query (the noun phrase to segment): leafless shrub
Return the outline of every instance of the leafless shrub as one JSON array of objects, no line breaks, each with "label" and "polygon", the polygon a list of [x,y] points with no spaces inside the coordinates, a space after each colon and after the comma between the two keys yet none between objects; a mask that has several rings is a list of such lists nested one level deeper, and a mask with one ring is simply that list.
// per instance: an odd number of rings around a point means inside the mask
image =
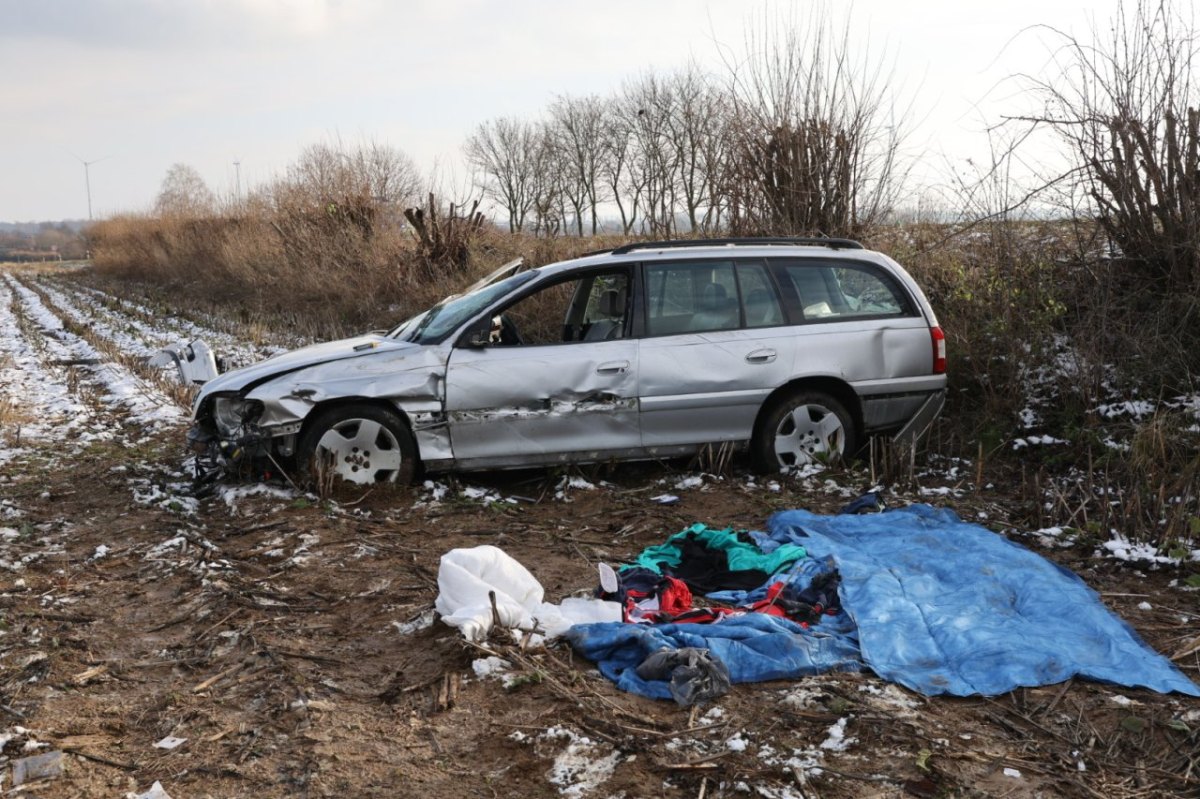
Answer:
[{"label": "leafless shrub", "polygon": [[462,273],[469,263],[471,239],[487,224],[484,215],[478,211],[480,200],[475,200],[468,211],[461,213],[457,204],[450,202],[446,214],[439,216],[436,197],[431,191],[426,208],[414,207],[406,209],[404,213],[418,241],[418,250],[425,263],[427,272],[433,274],[441,270]]},{"label": "leafless shrub", "polygon": [[1072,214],[1094,218],[1109,244],[1081,248],[1076,330],[1104,360],[1129,364],[1127,372],[1152,393],[1161,385],[1188,391],[1194,386],[1200,340],[1200,156],[1200,85],[1193,80],[1198,43],[1193,25],[1172,0],[1139,0],[1120,6],[1110,24],[1082,38],[1043,28],[1051,36],[1052,68],[1037,75],[1017,76],[1039,101],[1038,111],[1010,118],[1008,122],[1051,131],[1062,145],[1068,165],[1058,174],[1044,177],[1073,202]]},{"label": "leafless shrub", "polygon": [[729,171],[730,228],[739,233],[816,234],[859,236],[881,222],[891,210],[906,172],[899,156],[905,123],[886,64],[852,38],[847,24],[838,24],[828,12],[781,20],[763,18],[746,34],[746,61],[729,64],[734,146]]},{"label": "leafless shrub", "polygon": [[1160,281],[1167,290],[1186,290],[1200,285],[1200,119],[1198,87],[1193,81],[1197,51],[1196,32],[1172,0],[1139,0],[1131,6],[1120,5],[1108,31],[1093,30],[1090,41],[1054,31],[1059,47],[1054,51],[1058,69],[1047,77],[1023,76],[1045,104],[1046,114],[1023,119],[1051,127],[1064,143],[1101,224],[1126,257],[1137,261],[1144,279]]}]

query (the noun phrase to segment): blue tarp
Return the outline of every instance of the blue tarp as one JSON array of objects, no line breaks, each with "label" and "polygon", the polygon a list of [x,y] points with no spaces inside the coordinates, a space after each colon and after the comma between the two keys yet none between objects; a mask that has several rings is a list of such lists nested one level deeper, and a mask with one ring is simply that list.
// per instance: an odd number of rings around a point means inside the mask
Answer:
[{"label": "blue tarp", "polygon": [[[953,512],[917,505],[880,514],[822,516],[799,510],[782,512],[769,519],[769,534],[756,534],[765,552],[786,543],[803,545],[811,557],[775,579],[797,580],[798,586],[832,564],[841,572],[842,613],[807,630],[787,620],[756,613],[725,619],[713,624],[640,625],[613,623],[574,626],[567,634],[570,642],[622,688],[648,697],[669,698],[667,683],[641,680],[633,671],[646,656],[660,648],[705,647],[725,662],[734,683],[797,677],[829,670],[857,670],[860,660],[879,675],[927,695],[997,695],[1018,687],[1052,684],[1074,676],[1200,697],[1200,690],[1163,657],[1152,650],[1073,573],[986,529],[962,522]],[[746,597],[729,593],[721,597],[735,602]]]},{"label": "blue tarp", "polygon": [[1200,690],[1162,656],[1150,649],[1129,625],[1108,610],[1097,595],[1076,574],[984,528],[961,521],[952,511],[916,505],[879,514],[822,516],[799,510],[777,513],[767,523],[774,542],[803,544],[813,557],[833,556],[842,577],[840,596],[844,607],[857,625],[863,660],[878,675],[925,694],[997,695],[1018,687],[1052,684],[1077,676],[1134,687],[1200,696]]},{"label": "blue tarp", "polygon": [[759,613],[751,613],[705,624],[638,624],[614,622],[577,625],[568,630],[566,637],[581,654],[596,662],[602,674],[616,683],[621,689],[653,698],[671,699],[668,682],[664,680],[644,680],[634,671],[646,657],[662,648],[676,649],[687,647],[706,648],[726,664],[732,684],[777,679],[792,679],[832,670],[857,671],[861,669],[857,646],[851,636],[824,631],[805,630],[798,624],[786,619]]}]

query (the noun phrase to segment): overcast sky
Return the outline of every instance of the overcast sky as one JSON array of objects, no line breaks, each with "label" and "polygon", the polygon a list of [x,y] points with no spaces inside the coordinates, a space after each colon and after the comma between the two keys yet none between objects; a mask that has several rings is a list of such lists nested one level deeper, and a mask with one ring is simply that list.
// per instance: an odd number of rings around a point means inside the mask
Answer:
[{"label": "overcast sky", "polygon": [[[715,70],[741,44],[749,18],[787,9],[803,14],[817,6],[807,0],[612,0],[599,3],[548,0],[0,0],[0,222],[88,217],[84,162],[88,160],[94,217],[150,208],[167,168],[178,161],[195,167],[218,195],[232,195],[238,160],[243,187],[264,181],[283,170],[307,144],[340,139],[348,145],[374,139],[409,152],[423,169],[466,186],[460,146],[478,123],[499,116],[536,117],[558,94],[606,94],[646,69],[671,70],[692,60]],[[1044,24],[1085,34],[1095,22],[1105,28],[1118,1],[992,0],[854,0],[849,16],[856,41],[895,65],[894,83],[914,99],[914,148],[925,159],[925,176],[967,157],[987,158],[979,130],[1025,100],[1001,79],[1015,71],[1037,72],[1047,65],[1047,36],[1021,30]]]}]

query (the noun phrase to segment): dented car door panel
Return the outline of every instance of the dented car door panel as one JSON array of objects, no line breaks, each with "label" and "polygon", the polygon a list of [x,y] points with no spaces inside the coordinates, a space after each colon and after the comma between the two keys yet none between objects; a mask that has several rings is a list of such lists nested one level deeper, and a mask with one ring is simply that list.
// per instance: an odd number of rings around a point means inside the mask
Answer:
[{"label": "dented car door panel", "polygon": [[782,327],[764,329],[723,331],[644,338],[640,345],[642,372],[641,384],[642,442],[647,448],[749,439],[759,407],[774,388],[785,383],[792,373],[795,345],[795,328]]},{"label": "dented car door panel", "polygon": [[446,413],[455,460],[462,466],[481,466],[495,459],[522,464],[555,463],[569,455],[571,460],[604,460],[610,457],[629,457],[641,446],[637,407],[638,353],[636,341],[617,340],[540,346],[457,348],[450,356],[446,379]]}]

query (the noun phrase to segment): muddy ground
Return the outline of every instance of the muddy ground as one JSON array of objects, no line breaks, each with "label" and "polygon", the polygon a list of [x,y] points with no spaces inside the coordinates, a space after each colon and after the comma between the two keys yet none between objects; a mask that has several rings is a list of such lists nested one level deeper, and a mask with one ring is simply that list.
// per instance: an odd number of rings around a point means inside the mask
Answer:
[{"label": "muddy ground", "polygon": [[[686,462],[605,469],[497,474],[324,501],[283,486],[230,488],[197,503],[185,495],[179,418],[150,423],[107,395],[92,363],[71,363],[53,348],[73,334],[96,342],[96,328],[68,320],[61,335],[49,335],[12,290],[3,298],[29,342],[42,331],[48,340],[32,347],[46,373],[90,408],[89,424],[54,436],[10,410],[0,474],[0,729],[5,792],[27,797],[116,797],[146,793],[157,780],[171,797],[531,797],[1200,796],[1200,700],[1075,681],[989,698],[925,698],[864,672],[735,687],[713,705],[694,710],[621,693],[563,644],[524,650],[497,635],[486,647],[469,645],[432,615],[439,557],[450,548],[495,543],[529,568],[552,601],[593,590],[598,562],[619,563],[694,522],[759,529],[773,511],[796,507],[831,513],[871,483],[861,470],[771,481],[750,479],[736,464],[723,478],[703,476]],[[890,504],[931,500],[1006,533],[1075,571],[1148,641],[1196,680],[1200,672],[1195,645],[1200,594],[1181,585],[1186,571],[1097,557],[1096,541],[1022,535],[1029,510],[997,489],[978,491],[951,473],[923,478],[926,490],[892,493]],[[63,751],[63,774],[13,787],[14,763],[33,754]],[[478,676],[474,664],[491,655],[508,661],[508,672]],[[665,491],[681,497],[675,506],[650,501]],[[10,344],[9,370],[22,362]]]}]

